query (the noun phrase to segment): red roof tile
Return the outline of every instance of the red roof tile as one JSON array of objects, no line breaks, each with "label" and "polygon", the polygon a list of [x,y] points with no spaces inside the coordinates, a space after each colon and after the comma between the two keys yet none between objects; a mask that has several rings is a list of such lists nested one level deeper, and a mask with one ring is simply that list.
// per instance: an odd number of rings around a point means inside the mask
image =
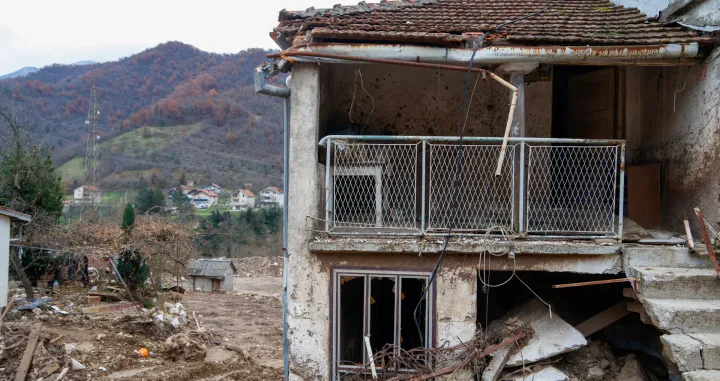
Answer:
[{"label": "red roof tile", "polygon": [[[470,36],[495,29],[498,25],[539,10],[551,4],[555,0],[417,0],[410,2],[386,2],[375,4],[362,3],[357,6],[337,6],[331,9],[316,10],[312,8],[301,12],[280,11],[280,23],[275,31],[283,34],[291,43],[294,36],[309,35],[311,41],[326,40],[354,40],[455,45],[464,43]],[[542,13],[504,27],[501,31],[489,35],[487,41],[491,44],[493,39],[502,39],[515,44],[556,43],[567,45],[640,45],[696,42],[711,43],[713,38],[699,36],[687,28],[646,21],[645,15],[635,8],[625,8],[604,0],[564,0]]]},{"label": "red roof tile", "polygon": [[100,189],[94,186],[90,185],[84,185],[84,188],[92,192],[100,192]]}]

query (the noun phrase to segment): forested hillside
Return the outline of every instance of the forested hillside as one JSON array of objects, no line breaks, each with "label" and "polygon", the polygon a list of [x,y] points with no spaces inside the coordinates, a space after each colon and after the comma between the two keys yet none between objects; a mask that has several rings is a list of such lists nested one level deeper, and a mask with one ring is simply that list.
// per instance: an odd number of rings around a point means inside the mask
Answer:
[{"label": "forested hillside", "polygon": [[88,135],[86,121],[91,91],[95,85],[100,108],[100,154],[98,168],[99,186],[104,190],[120,190],[170,186],[184,174],[186,178],[220,183],[229,188],[251,182],[259,187],[266,185],[281,185],[282,125],[283,110],[279,100],[253,93],[252,70],[265,59],[267,51],[252,49],[235,54],[211,54],[179,42],[169,42],[116,62],[87,65],[52,65],[25,77],[0,80],[0,96],[9,99],[27,121],[36,127],[31,131],[32,139],[53,147],[53,159],[60,167],[69,188],[82,183],[83,163]]}]

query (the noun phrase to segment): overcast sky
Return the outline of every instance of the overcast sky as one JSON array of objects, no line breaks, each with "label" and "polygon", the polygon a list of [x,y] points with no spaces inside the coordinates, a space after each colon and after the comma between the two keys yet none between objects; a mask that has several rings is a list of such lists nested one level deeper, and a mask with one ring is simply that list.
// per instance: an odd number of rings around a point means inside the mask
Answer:
[{"label": "overcast sky", "polygon": [[126,0],[122,1],[72,0],[26,0],[22,1],[2,1],[0,23],[0,76],[27,66],[41,67],[54,63],[68,64],[84,60],[107,61],[128,56],[167,41],[179,41],[193,45],[205,51],[221,53],[233,53],[251,47],[276,48],[268,34],[277,23],[278,12],[282,9],[301,10],[311,6],[326,8],[338,3],[355,5],[360,0],[280,0],[268,1],[246,0],[172,0]]}]

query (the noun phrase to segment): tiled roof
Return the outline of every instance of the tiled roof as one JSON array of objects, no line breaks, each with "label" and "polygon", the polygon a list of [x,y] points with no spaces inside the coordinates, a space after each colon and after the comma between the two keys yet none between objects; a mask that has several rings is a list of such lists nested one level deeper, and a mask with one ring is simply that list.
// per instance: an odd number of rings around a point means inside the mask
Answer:
[{"label": "tiled roof", "polygon": [[250,197],[255,197],[255,194],[249,190],[243,189],[239,189],[238,192],[241,193],[245,194],[245,196]]},{"label": "tiled roof", "polygon": [[188,267],[188,276],[196,276],[214,278],[220,278],[225,276],[229,269],[232,269],[233,273],[237,271],[232,261],[228,260],[197,259],[199,260],[191,260]]},{"label": "tiled roof", "polygon": [[264,189],[262,191],[271,190],[278,193],[283,193],[283,190],[275,186],[271,186]]},{"label": "tiled roof", "polygon": [[[452,45],[462,44],[472,36],[487,31],[491,31],[501,24],[542,9],[551,4],[554,0],[416,0],[371,4],[361,3],[357,6],[336,6],[331,9],[316,10],[312,8],[298,12],[281,11],[279,18],[280,23],[275,30],[291,42],[295,36],[310,35],[313,42],[320,40],[356,40],[382,42]],[[486,42],[501,41],[524,45],[556,43],[567,45],[641,45],[696,42],[711,43],[713,38],[700,36],[686,28],[647,21],[645,15],[635,8],[625,8],[604,0],[563,0],[544,12],[521,21],[511,24],[488,36]]]},{"label": "tiled roof", "polygon": [[26,222],[30,222],[32,218],[31,217],[30,215],[23,213],[1,206],[0,207],[0,215],[8,216],[9,217],[13,220]]},{"label": "tiled roof", "polygon": [[217,189],[221,189],[223,188],[219,185],[215,183],[211,183],[211,186],[217,188]]},{"label": "tiled roof", "polygon": [[94,186],[88,185],[84,185],[84,188],[92,192],[100,192],[100,189]]},{"label": "tiled roof", "polygon": [[218,196],[215,192],[205,189],[194,189],[189,192],[188,191],[188,195],[194,195],[198,193],[203,193],[211,197],[218,197]]}]

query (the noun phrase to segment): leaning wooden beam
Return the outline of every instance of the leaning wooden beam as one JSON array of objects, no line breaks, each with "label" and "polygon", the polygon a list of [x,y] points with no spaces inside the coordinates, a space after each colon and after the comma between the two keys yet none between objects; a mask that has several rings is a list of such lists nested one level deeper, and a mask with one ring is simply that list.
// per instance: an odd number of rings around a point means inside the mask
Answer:
[{"label": "leaning wooden beam", "polygon": [[707,228],[705,224],[705,220],[699,208],[693,208],[698,218],[698,223],[702,232],[703,238],[707,251],[715,270],[720,278],[720,265],[717,260]]},{"label": "leaning wooden beam", "polygon": [[29,335],[27,344],[20,363],[16,372],[15,381],[25,381],[28,373],[29,368],[31,364],[35,349],[37,345],[42,327],[42,323],[37,323],[32,327]]},{"label": "leaning wooden beam", "polygon": [[611,279],[605,280],[593,281],[574,283],[563,284],[553,285],[552,288],[560,288],[579,287],[584,286],[599,285],[612,283],[633,282],[637,279],[634,278],[620,278],[616,279]]},{"label": "leaning wooden beam", "polygon": [[4,318],[9,311],[13,308],[15,300],[15,296],[12,296],[12,297],[6,306],[2,314],[1,316],[0,314],[0,330],[2,327],[2,323],[3,325]]},{"label": "leaning wooden beam", "polygon": [[574,327],[586,337],[591,335],[596,332],[632,313],[628,310],[626,301],[623,301],[597,314]]}]

